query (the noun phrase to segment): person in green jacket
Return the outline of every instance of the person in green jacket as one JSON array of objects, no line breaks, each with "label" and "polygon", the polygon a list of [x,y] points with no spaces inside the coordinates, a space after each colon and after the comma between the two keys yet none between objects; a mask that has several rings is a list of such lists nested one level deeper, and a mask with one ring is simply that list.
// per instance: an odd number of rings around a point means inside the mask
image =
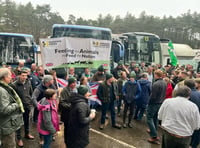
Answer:
[{"label": "person in green jacket", "polygon": [[0,113],[0,140],[2,143],[2,148],[14,148],[16,147],[15,136],[15,131],[19,129],[23,124],[23,120],[22,115],[24,111],[23,105],[20,98],[19,97],[13,88],[8,85],[11,81],[11,79],[12,79],[10,70],[7,68],[0,68]]}]

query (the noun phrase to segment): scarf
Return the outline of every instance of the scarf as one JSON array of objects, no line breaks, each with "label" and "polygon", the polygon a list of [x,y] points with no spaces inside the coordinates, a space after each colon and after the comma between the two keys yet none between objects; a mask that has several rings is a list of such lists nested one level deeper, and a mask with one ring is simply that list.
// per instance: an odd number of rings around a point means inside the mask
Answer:
[{"label": "scarf", "polygon": [[24,113],[25,112],[23,106],[23,105],[20,98],[16,92],[12,87],[5,83],[1,81],[0,82],[0,87],[4,88],[6,91],[7,89],[7,91],[15,100],[19,106],[22,113]]}]

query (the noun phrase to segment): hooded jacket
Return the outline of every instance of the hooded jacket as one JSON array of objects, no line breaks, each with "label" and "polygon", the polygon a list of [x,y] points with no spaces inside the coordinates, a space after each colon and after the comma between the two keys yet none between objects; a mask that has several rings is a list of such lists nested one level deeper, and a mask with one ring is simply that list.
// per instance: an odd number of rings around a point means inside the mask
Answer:
[{"label": "hooded jacket", "polygon": [[136,100],[137,106],[144,108],[146,108],[146,106],[148,103],[151,92],[151,82],[147,80],[143,79],[139,79],[141,80],[138,80],[139,85],[140,83],[141,89],[141,93],[140,97]]},{"label": "hooded jacket", "polygon": [[72,148],[85,147],[89,142],[89,124],[91,120],[92,119],[88,116],[90,115],[90,110],[88,104],[88,100],[83,96],[75,93],[70,97],[71,107],[69,118],[69,122],[67,130],[67,147]]},{"label": "hooded jacket", "polygon": [[43,135],[55,134],[57,130],[58,132],[59,130],[59,120],[57,111],[56,104],[55,100],[52,101],[45,98],[43,98],[38,104],[39,115],[38,116],[38,124],[37,129],[38,127],[38,132]]},{"label": "hooded jacket", "polygon": [[138,81],[131,82],[130,80],[126,82],[123,88],[123,93],[125,97],[125,99],[124,97],[125,102],[130,103],[134,101],[140,97],[141,93],[141,88],[139,83],[136,82]]}]

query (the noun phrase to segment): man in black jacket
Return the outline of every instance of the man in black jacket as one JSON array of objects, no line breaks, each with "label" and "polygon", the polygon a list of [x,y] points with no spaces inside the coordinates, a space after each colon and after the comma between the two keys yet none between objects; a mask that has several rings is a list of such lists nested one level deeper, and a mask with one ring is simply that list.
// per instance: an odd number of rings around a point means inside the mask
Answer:
[{"label": "man in black jacket", "polygon": [[67,129],[69,121],[69,116],[71,105],[70,98],[72,93],[77,93],[76,84],[77,82],[75,77],[71,77],[68,79],[68,83],[67,87],[63,88],[63,89],[60,94],[59,110],[61,113],[61,121],[65,122],[64,123],[64,138],[66,144],[67,142]]},{"label": "man in black jacket", "polygon": [[[33,136],[29,134],[29,117],[31,109],[32,104],[31,97],[33,92],[32,89],[31,83],[27,78],[28,71],[26,69],[22,69],[18,77],[18,78],[12,85],[15,90],[21,99],[25,112],[23,113],[24,129],[25,134],[25,138],[30,139],[34,139],[34,137]],[[20,146],[23,146],[23,144],[21,136],[21,128],[16,131],[16,132],[18,143],[16,143]]]},{"label": "man in black jacket", "polygon": [[77,93],[73,93],[70,98],[71,106],[71,108],[69,116],[69,122],[67,132],[67,148],[83,148],[87,146],[89,142],[89,124],[91,120],[95,117],[95,112],[90,112],[90,107],[89,109],[88,101],[90,94],[88,91],[88,88],[85,86],[81,85],[78,89],[78,95]]},{"label": "man in black jacket", "polygon": [[117,95],[117,83],[116,85],[113,81],[113,77],[114,78],[112,74],[108,73],[106,75],[106,80],[101,83],[97,90],[97,95],[100,100],[101,100],[102,104],[101,110],[102,110],[101,118],[101,122],[100,129],[103,130],[105,122],[106,116],[106,114],[108,110],[109,108],[111,112],[112,127],[116,128],[121,129],[121,125],[117,124],[116,121],[115,110],[115,106],[114,106]]},{"label": "man in black jacket", "polygon": [[162,79],[163,72],[159,69],[155,71],[154,74],[155,81],[152,86],[152,91],[150,97],[149,103],[147,109],[147,123],[149,127],[148,133],[149,131],[151,138],[148,139],[148,142],[155,143],[157,143],[159,140],[159,138],[157,134],[158,120],[158,112],[161,105],[165,98],[166,94],[167,86],[166,82]]}]

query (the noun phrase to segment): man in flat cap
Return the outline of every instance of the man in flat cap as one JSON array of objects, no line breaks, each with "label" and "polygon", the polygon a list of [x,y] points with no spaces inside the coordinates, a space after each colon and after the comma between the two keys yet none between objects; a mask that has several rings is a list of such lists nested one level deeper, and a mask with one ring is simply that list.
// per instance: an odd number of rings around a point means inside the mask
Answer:
[{"label": "man in flat cap", "polygon": [[[12,86],[15,90],[21,99],[25,112],[23,113],[24,127],[25,138],[28,139],[33,140],[34,138],[29,132],[29,122],[31,107],[33,103],[32,104],[31,97],[33,92],[31,84],[31,83],[28,78],[27,80],[28,74],[28,69],[24,68],[22,68],[20,72],[16,81],[12,83]],[[22,147],[23,145],[23,143],[21,133],[21,129],[22,128],[18,129],[16,133],[17,141],[18,146]]]}]

